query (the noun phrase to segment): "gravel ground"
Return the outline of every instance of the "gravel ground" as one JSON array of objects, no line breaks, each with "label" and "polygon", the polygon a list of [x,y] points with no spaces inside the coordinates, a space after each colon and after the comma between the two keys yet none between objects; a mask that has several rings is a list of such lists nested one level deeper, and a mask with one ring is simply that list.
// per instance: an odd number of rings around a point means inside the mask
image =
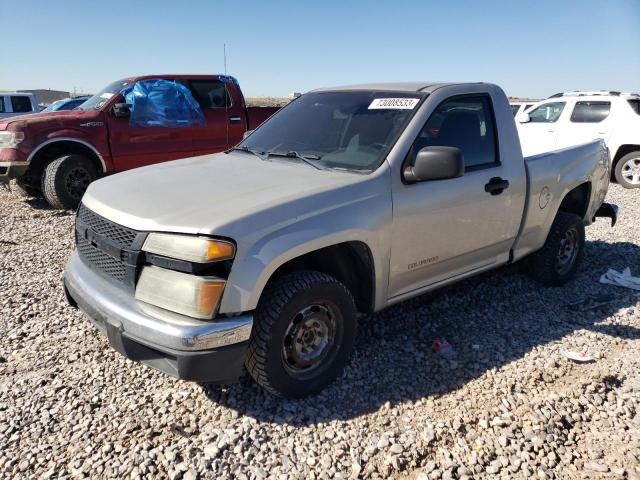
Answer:
[{"label": "gravel ground", "polygon": [[[585,260],[575,280],[561,289],[540,288],[513,265],[391,308],[362,323],[354,355],[343,376],[319,396],[302,401],[283,401],[265,394],[246,377],[231,387],[206,387],[173,379],[120,357],[79,313],[66,305],[60,283],[64,264],[72,249],[73,214],[47,210],[42,202],[17,198],[0,190],[0,478],[128,477],[167,478],[382,478],[410,476],[414,478],[640,478],[640,299],[635,291],[598,284],[598,277],[610,267],[620,270],[627,266],[640,275],[640,191],[629,191],[613,185],[608,200],[621,205],[621,220],[613,230],[604,219],[588,229]],[[588,364],[573,364],[560,354],[563,349],[587,349],[596,360]],[[434,338],[448,338],[457,355],[448,359],[431,351]]]}]

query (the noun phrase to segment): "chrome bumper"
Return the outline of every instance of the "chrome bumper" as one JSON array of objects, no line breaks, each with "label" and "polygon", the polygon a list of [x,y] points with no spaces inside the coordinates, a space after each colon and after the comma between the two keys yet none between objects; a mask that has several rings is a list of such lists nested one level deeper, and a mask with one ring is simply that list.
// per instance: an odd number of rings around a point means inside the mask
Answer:
[{"label": "chrome bumper", "polygon": [[184,351],[197,351],[214,349],[244,342],[249,339],[253,321],[252,314],[217,320],[203,321],[170,312],[139,302],[128,292],[91,270],[80,258],[77,252],[74,252],[67,264],[65,272],[65,286],[71,299],[86,313],[95,325],[103,331],[111,329],[126,337],[154,348]]}]

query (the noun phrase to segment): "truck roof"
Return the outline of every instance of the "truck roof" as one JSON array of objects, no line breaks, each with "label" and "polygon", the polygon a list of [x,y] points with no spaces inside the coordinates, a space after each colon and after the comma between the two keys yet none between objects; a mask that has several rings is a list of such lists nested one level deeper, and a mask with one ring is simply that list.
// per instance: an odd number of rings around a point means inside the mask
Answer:
[{"label": "truck roof", "polygon": [[[390,82],[363,84],[348,85],[324,88],[313,90],[314,92],[329,91],[360,90],[393,91],[431,93],[436,89],[445,86],[462,84],[464,82],[436,82],[423,81],[419,82]],[[483,82],[475,82],[479,84]]]},{"label": "truck roof", "polygon": [[141,80],[162,78],[165,79],[174,79],[179,80],[183,79],[196,80],[222,80],[226,79],[237,84],[238,82],[233,76],[221,74],[155,74],[153,75],[145,75],[125,77],[121,80],[126,80],[133,82]]}]

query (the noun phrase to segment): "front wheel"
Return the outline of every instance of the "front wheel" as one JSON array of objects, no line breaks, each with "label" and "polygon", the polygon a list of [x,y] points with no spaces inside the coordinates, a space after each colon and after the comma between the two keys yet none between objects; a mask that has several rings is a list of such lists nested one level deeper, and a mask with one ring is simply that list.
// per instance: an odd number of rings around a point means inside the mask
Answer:
[{"label": "front wheel", "polygon": [[616,163],[615,174],[616,181],[625,188],[640,188],[640,151],[630,153],[624,156]]},{"label": "front wheel", "polygon": [[357,328],[356,309],[353,297],[347,288],[333,277],[316,271],[302,271],[285,275],[266,287],[255,312],[253,329],[249,344],[249,350],[246,362],[247,369],[257,383],[271,393],[288,398],[301,398],[320,391],[339,375],[347,362],[353,347]]},{"label": "front wheel", "polygon": [[534,279],[548,286],[560,286],[569,281],[574,275],[582,259],[585,240],[585,233],[583,221],[578,215],[560,211],[554,220],[543,248],[531,255],[527,260],[528,272]]},{"label": "front wheel", "polygon": [[41,189],[44,197],[51,206],[58,209],[71,209],[77,207],[83,195],[90,183],[96,179],[98,175],[97,169],[91,160],[79,154],[73,154],[58,158],[50,162],[45,168],[41,178]]}]

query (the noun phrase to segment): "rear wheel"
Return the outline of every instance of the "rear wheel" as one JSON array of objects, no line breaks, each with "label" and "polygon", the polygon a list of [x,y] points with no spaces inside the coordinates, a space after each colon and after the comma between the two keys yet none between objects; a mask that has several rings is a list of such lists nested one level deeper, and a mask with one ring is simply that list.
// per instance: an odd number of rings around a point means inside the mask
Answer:
[{"label": "rear wheel", "polygon": [[616,163],[615,174],[616,181],[625,188],[640,188],[640,151],[632,152],[624,156]]},{"label": "rear wheel", "polygon": [[83,195],[90,183],[96,179],[98,175],[98,171],[92,161],[83,155],[73,154],[58,158],[50,162],[45,168],[41,178],[41,187],[44,197],[52,207],[60,209],[71,209],[77,207]]},{"label": "rear wheel", "polygon": [[581,218],[577,215],[560,211],[555,218],[543,248],[530,256],[527,260],[528,272],[533,278],[548,286],[560,286],[570,280],[574,275],[582,259],[585,239],[584,225]]},{"label": "rear wheel", "polygon": [[340,374],[349,358],[355,340],[357,325],[355,304],[352,295],[345,286],[333,277],[314,271],[303,271],[286,275],[276,280],[266,288],[255,312],[253,328],[246,365],[247,369],[256,382],[271,393],[288,398],[301,398],[320,391]]}]

